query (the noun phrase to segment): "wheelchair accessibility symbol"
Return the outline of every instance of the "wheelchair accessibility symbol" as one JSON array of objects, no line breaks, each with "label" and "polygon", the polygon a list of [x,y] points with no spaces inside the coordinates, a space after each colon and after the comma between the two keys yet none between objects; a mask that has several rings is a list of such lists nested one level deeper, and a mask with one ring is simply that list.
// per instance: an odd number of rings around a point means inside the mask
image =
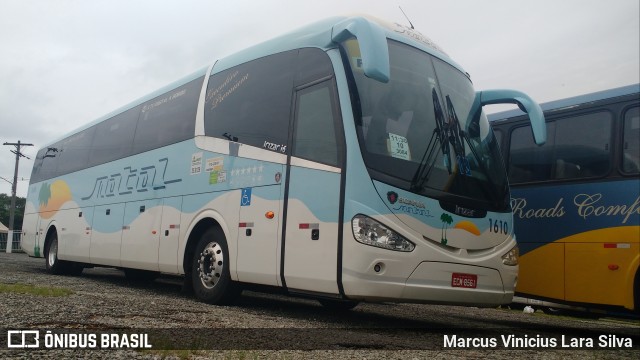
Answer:
[{"label": "wheelchair accessibility symbol", "polygon": [[241,190],[241,206],[250,206],[251,204],[251,195],[252,189],[250,188],[245,188]]}]

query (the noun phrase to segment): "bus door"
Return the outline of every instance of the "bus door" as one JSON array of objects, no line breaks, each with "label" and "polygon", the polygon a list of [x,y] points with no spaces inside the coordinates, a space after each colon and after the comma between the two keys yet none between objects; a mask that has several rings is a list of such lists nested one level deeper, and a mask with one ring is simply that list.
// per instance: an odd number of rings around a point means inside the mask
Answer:
[{"label": "bus door", "polygon": [[[240,205],[238,231],[238,246],[237,273],[239,281],[267,285],[278,286],[278,244],[282,204],[282,187],[275,177],[267,180],[276,181],[276,185],[240,188]],[[253,177],[269,176],[264,174],[262,165],[255,165],[244,168]]]},{"label": "bus door", "polygon": [[318,84],[300,89],[296,93],[296,99],[291,143],[292,149],[289,163],[285,194],[286,208],[286,224],[282,257],[283,278],[289,290],[304,290],[334,294],[338,294],[337,277],[337,270],[340,204],[343,143],[340,118],[335,93],[335,89],[332,79]]}]

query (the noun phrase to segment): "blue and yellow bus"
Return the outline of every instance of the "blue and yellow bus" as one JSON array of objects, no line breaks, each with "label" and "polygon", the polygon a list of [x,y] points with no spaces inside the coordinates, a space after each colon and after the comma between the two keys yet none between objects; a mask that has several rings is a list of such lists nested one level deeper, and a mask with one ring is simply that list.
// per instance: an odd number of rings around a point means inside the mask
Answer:
[{"label": "blue and yellow bus", "polygon": [[87,266],[108,266],[124,269],[127,276],[145,278],[160,273],[182,275],[200,300],[221,305],[232,301],[244,287],[256,285],[292,294],[318,297],[326,306],[351,307],[361,301],[383,301],[489,305],[510,303],[519,270],[506,175],[499,148],[481,107],[495,103],[518,103],[530,112],[537,140],[544,143],[544,120],[539,106],[523,93],[507,90],[474,91],[469,76],[438,47],[415,30],[365,17],[340,17],[328,19],[217,60],[214,64],[101,118],[39,150],[31,176],[21,246],[30,256],[45,257],[47,269],[53,273],[79,273]]},{"label": "blue and yellow bus", "polygon": [[508,170],[516,235],[520,249],[520,275],[516,290],[516,300],[549,308],[567,308],[592,311],[640,310],[640,249],[640,182],[639,178],[640,160],[640,87],[638,84],[542,104],[547,124],[547,143],[540,147],[535,145],[529,133],[529,125],[517,110],[491,115],[493,129],[501,143]]}]

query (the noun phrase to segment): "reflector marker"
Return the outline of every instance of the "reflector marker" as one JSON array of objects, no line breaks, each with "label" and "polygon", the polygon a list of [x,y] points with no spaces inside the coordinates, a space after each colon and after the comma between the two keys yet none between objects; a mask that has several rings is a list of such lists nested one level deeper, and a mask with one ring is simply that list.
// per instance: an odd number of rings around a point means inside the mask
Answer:
[{"label": "reflector marker", "polygon": [[615,248],[624,249],[628,249],[631,247],[629,243],[604,243],[604,248]]},{"label": "reflector marker", "polygon": [[252,222],[241,222],[240,224],[239,222],[239,227],[242,228],[250,228],[254,226],[254,223]]},{"label": "reflector marker", "polygon": [[173,225],[169,225],[169,229],[179,229],[180,227],[180,226],[178,223],[177,225],[171,224]]},{"label": "reflector marker", "polygon": [[300,223],[299,225],[299,229],[319,229],[319,223]]}]

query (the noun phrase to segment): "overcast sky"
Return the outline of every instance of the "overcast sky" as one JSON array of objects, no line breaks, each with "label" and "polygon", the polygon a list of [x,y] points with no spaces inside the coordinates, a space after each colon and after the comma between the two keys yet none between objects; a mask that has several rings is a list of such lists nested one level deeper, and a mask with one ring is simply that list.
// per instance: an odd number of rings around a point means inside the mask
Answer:
[{"label": "overcast sky", "polygon": [[[330,0],[315,1],[271,0],[187,0],[175,1],[153,0],[0,0],[0,143],[21,141],[35,144],[22,150],[31,160],[21,158],[17,195],[26,196],[31,169],[37,149],[68,132],[212,62],[216,59],[314,21],[335,15],[365,13],[393,22],[408,24],[398,7],[402,7],[417,30],[433,40],[470,73],[476,89],[511,88],[526,92],[540,103],[640,82],[639,0],[447,0],[400,0],[394,1]],[[8,145],[0,147],[0,177],[12,181],[15,157]],[[0,193],[11,193],[11,185],[0,178]]]}]

